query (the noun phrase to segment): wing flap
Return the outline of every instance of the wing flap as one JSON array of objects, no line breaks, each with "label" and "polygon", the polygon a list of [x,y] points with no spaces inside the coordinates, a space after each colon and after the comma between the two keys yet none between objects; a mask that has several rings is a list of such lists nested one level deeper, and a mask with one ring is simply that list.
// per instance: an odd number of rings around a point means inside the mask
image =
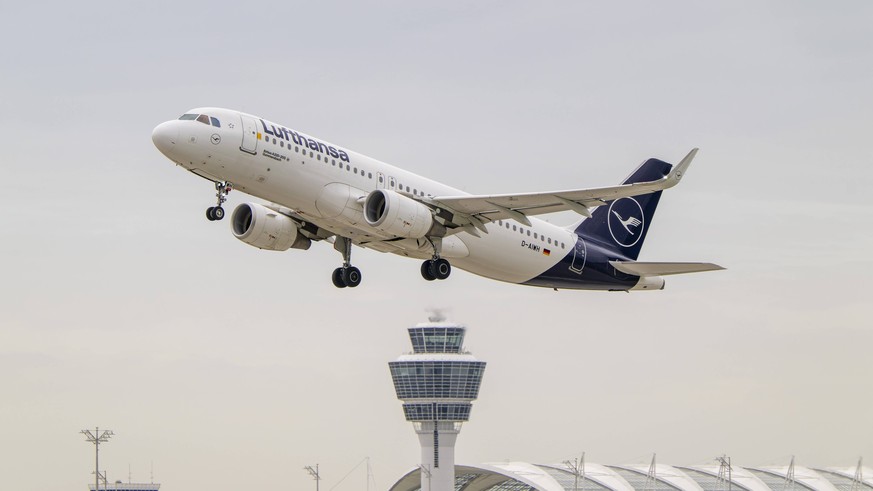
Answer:
[{"label": "wing flap", "polygon": [[610,261],[610,264],[617,270],[624,273],[642,277],[653,276],[660,276],[701,272],[726,269],[718,265],[711,263],[685,262],[646,262],[624,261]]}]

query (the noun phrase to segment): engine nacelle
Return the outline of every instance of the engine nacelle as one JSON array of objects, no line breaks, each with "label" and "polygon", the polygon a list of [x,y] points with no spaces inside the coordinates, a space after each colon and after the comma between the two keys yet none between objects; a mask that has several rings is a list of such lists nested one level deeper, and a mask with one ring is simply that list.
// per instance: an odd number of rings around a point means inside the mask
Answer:
[{"label": "engine nacelle", "polygon": [[299,228],[293,220],[286,216],[259,204],[253,203],[243,203],[236,207],[231,218],[231,225],[234,236],[245,243],[261,249],[280,251],[284,251],[290,248],[302,249],[306,250],[310,247],[311,241],[299,233]]},{"label": "engine nacelle", "polygon": [[399,237],[410,238],[422,238],[429,234],[435,227],[441,227],[434,220],[431,209],[422,203],[402,195],[392,190],[378,189],[369,194],[364,203],[364,218],[368,224],[381,232]]}]

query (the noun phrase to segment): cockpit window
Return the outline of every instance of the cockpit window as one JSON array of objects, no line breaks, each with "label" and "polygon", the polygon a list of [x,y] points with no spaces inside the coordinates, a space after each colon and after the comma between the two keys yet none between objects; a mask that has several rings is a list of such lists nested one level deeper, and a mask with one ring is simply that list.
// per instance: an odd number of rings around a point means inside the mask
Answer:
[{"label": "cockpit window", "polygon": [[220,128],[220,123],[218,119],[204,114],[183,114],[178,120],[195,120],[205,124],[214,126]]}]

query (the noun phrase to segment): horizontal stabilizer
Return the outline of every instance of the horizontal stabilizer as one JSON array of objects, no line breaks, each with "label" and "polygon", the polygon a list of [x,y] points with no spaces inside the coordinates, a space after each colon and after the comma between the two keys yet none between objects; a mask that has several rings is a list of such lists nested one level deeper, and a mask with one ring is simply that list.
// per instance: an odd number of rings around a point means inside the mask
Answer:
[{"label": "horizontal stabilizer", "polygon": [[726,269],[718,265],[711,263],[671,262],[645,262],[623,261],[610,261],[610,264],[617,270],[624,273],[642,277],[653,276],[659,276],[721,270]]}]

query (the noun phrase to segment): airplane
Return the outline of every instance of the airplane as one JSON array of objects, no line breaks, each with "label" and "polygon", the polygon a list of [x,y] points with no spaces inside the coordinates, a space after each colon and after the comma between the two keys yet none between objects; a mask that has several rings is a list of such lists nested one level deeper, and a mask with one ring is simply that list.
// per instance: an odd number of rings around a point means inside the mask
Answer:
[{"label": "airplane", "polygon": [[[213,221],[224,219],[227,194],[236,189],[269,202],[265,203],[245,202],[235,208],[230,219],[233,236],[245,243],[267,251],[308,250],[313,242],[329,242],[342,256],[342,264],[330,275],[337,288],[359,286],[362,272],[351,264],[352,245],[421,260],[420,274],[426,281],[446,280],[454,266],[481,276],[505,282],[557,289],[628,291],[664,289],[663,276],[724,269],[712,263],[643,262],[637,260],[663,190],[677,185],[699,150],[695,148],[675,166],[653,157],[645,161],[618,186],[516,194],[473,195],[257,116],[224,108],[205,107],[188,110],[180,118],[162,123],[153,129],[152,141],[160,152],[180,167],[214,183],[217,204],[206,209],[206,218]],[[556,226],[535,216],[570,210],[582,216],[580,221],[571,227]]]}]

